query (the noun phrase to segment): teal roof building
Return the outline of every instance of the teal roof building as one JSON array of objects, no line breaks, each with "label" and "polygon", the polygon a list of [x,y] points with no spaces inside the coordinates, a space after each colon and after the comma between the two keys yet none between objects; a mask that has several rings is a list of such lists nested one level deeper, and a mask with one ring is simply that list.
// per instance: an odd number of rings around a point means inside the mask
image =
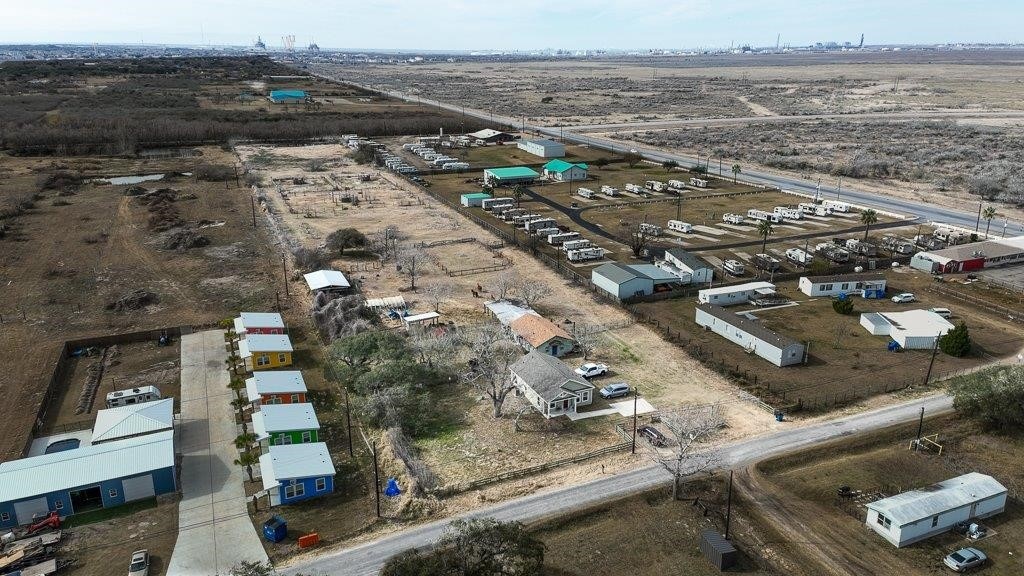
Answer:
[{"label": "teal roof building", "polygon": [[303,90],[283,89],[281,90],[271,90],[269,98],[273,103],[278,103],[304,102],[308,97],[307,93]]},{"label": "teal roof building", "polygon": [[489,186],[504,185],[512,185],[522,183],[530,183],[540,177],[540,174],[531,168],[522,166],[518,167],[493,168],[484,170],[484,183]]}]

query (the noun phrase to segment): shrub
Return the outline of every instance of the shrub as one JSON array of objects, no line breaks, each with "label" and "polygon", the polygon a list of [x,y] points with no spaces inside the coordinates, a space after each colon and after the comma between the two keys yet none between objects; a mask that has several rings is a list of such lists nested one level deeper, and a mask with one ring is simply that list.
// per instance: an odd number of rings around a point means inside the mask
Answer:
[{"label": "shrub", "polygon": [[971,341],[968,329],[965,323],[962,322],[939,339],[939,348],[945,353],[951,356],[958,357],[962,357],[970,353],[971,347]]},{"label": "shrub", "polygon": [[325,268],[329,263],[329,259],[324,251],[319,249],[298,248],[293,253],[296,268],[305,273]]},{"label": "shrub", "polygon": [[849,315],[853,313],[854,309],[854,305],[851,298],[844,298],[842,299],[836,298],[832,300],[833,310],[837,313],[843,315]]},{"label": "shrub", "polygon": [[960,377],[950,382],[949,389],[954,401],[954,409],[964,416],[980,421],[984,426],[994,429],[1018,429],[1024,426],[1024,367],[999,367],[974,373]]},{"label": "shrub", "polygon": [[235,177],[235,173],[234,168],[230,166],[209,164],[200,164],[195,168],[193,173],[198,180],[219,182],[231,180]]}]

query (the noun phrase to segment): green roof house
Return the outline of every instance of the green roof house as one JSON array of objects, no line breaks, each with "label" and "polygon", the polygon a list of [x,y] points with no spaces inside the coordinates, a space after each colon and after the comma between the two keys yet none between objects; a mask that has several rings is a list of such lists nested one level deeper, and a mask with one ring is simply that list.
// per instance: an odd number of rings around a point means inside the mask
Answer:
[{"label": "green roof house", "polygon": [[524,183],[531,183],[535,180],[540,177],[539,173],[527,167],[521,166],[517,167],[493,168],[484,170],[484,184],[488,186],[514,185]]},{"label": "green roof house", "polygon": [[554,159],[543,165],[544,177],[556,181],[575,181],[586,180],[588,167],[585,163],[572,163],[559,159]]}]

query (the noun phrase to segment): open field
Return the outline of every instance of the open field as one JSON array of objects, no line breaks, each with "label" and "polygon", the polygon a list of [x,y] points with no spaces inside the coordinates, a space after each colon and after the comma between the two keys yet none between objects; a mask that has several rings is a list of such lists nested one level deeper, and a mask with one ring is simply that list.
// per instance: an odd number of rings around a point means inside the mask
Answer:
[{"label": "open field", "polygon": [[864,525],[865,511],[863,505],[843,502],[836,497],[836,489],[843,484],[857,491],[874,492],[886,496],[938,482],[974,470],[992,475],[1018,496],[1023,477],[1019,462],[1024,453],[1024,446],[1019,435],[1001,435],[984,432],[971,423],[949,416],[925,421],[924,434],[939,433],[938,440],[943,446],[942,454],[908,451],[908,444],[916,432],[916,423],[864,437],[762,462],[740,478],[741,494],[757,494],[762,521],[784,532],[788,550],[819,564],[824,574],[872,574],[876,566],[884,565],[892,572],[914,576],[947,573],[941,562],[945,555],[958,548],[974,546],[983,550],[991,559],[981,573],[989,575],[1014,575],[1024,570],[1024,546],[1018,534],[1024,525],[1024,513],[1020,501],[1011,496],[1004,512],[981,522],[992,530],[991,536],[975,542],[953,533],[942,534],[898,550]]},{"label": "open field", "polygon": [[[778,292],[793,299],[795,305],[759,310],[750,305],[730,306],[729,311],[750,311],[768,328],[810,345],[808,364],[778,368],[714,333],[702,330],[694,321],[695,300],[679,299],[639,304],[638,309],[678,333],[692,352],[728,372],[745,387],[772,404],[809,408],[825,407],[908,386],[920,386],[924,381],[931,354],[929,350],[908,350],[898,353],[886,352],[887,338],[868,334],[859,323],[860,313],[874,311],[893,311],[909,308],[947,307],[953,311],[953,323],[966,322],[975,345],[974,353],[961,359],[941,354],[936,355],[932,376],[965,370],[1014,355],[1024,346],[1024,334],[1019,323],[944,294],[930,291],[935,282],[927,275],[905,268],[887,272],[890,295],[904,291],[915,293],[919,301],[913,304],[895,304],[888,300],[866,300],[854,297],[855,313],[848,316],[835,314],[829,298],[810,298],[798,291],[795,279],[778,283]],[[969,291],[977,285],[961,286]]]}]

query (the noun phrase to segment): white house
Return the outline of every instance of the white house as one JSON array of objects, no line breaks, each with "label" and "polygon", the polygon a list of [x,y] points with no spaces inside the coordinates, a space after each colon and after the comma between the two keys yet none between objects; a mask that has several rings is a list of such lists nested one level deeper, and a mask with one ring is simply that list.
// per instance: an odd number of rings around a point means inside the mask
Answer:
[{"label": "white house", "polygon": [[703,304],[710,304],[722,306],[745,303],[754,297],[773,294],[776,292],[775,285],[768,282],[761,281],[741,284],[704,289],[698,292],[698,301]]},{"label": "white house", "polygon": [[351,286],[344,274],[338,271],[332,270],[320,270],[303,275],[311,292],[328,291],[345,291],[350,290]]},{"label": "white house", "polygon": [[696,307],[695,320],[697,324],[720,335],[751,352],[780,367],[802,363],[806,348],[802,343],[768,329],[758,322],[745,316],[732,313],[719,306],[704,304],[700,304]]},{"label": "white house", "polygon": [[517,147],[522,150],[531,154],[544,158],[560,158],[565,156],[565,148],[563,144],[549,139],[539,139],[535,140],[522,140],[517,143]]},{"label": "white house", "polygon": [[817,276],[806,276],[799,279],[799,290],[810,297],[835,296],[841,294],[848,294],[857,293],[862,296],[877,298],[883,297],[886,289],[886,279],[883,273],[866,273],[860,274]]},{"label": "white house", "polygon": [[897,547],[902,547],[950,530],[958,523],[992,516],[1005,510],[1008,489],[990,476],[973,472],[918,490],[914,490],[867,504],[866,525]]},{"label": "white house", "polygon": [[710,282],[713,278],[713,267],[702,259],[682,249],[673,248],[665,251],[664,260],[657,261],[655,265],[664,270],[675,275],[684,283],[702,284]]},{"label": "white house", "polygon": [[860,324],[873,335],[889,336],[904,349],[932,349],[936,344],[936,340],[955,326],[936,313],[929,310],[917,309],[897,312],[874,312],[861,314]]},{"label": "white house", "polygon": [[543,171],[544,177],[550,179],[561,182],[580,181],[586,180],[588,176],[588,166],[584,163],[572,163],[559,159],[555,159],[546,163],[543,167]]},{"label": "white house", "polygon": [[518,360],[509,367],[513,383],[521,394],[546,418],[550,418],[576,412],[578,406],[590,405],[593,399],[594,386],[577,376],[567,365],[557,358],[537,350],[533,350]]},{"label": "white house", "polygon": [[571,351],[575,345],[575,340],[563,329],[548,319],[535,314],[525,313],[509,323],[509,327],[519,343],[528,351],[535,350],[557,357],[563,356]]}]

